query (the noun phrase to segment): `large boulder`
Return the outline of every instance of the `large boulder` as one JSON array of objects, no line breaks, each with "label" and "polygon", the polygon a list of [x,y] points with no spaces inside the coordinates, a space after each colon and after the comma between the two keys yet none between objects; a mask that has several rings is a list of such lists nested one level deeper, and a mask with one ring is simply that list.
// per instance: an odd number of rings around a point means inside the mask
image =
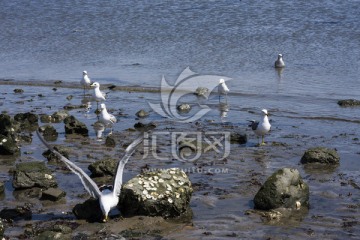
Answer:
[{"label": "large boulder", "polygon": [[165,218],[172,218],[180,216],[188,211],[191,195],[193,191],[191,183],[188,177],[182,170],[175,168],[164,170],[160,170],[152,172],[148,172],[138,175],[123,185],[119,201],[119,207],[122,214],[126,216],[136,215],[157,216],[161,216]]},{"label": "large boulder", "polygon": [[57,183],[55,179],[52,175],[51,170],[47,168],[43,162],[26,162],[22,163],[16,164],[16,168],[13,175],[13,187],[16,189],[32,188],[33,187],[45,188],[56,187]]},{"label": "large boulder", "polygon": [[17,145],[17,144],[14,139],[10,136],[8,136],[0,135],[0,155],[16,155],[20,154],[20,149]]},{"label": "large boulder", "polygon": [[88,130],[87,126],[83,123],[79,121],[73,116],[69,116],[64,119],[65,129],[65,133],[68,134],[79,134],[84,136],[88,136]]},{"label": "large boulder", "polygon": [[263,210],[269,210],[279,208],[298,208],[301,206],[308,206],[309,202],[309,188],[307,184],[303,181],[297,169],[284,168],[278,170],[269,177],[263,185],[255,196],[254,200],[255,208]]},{"label": "large boulder", "polygon": [[301,163],[303,164],[314,163],[326,164],[335,165],[339,164],[340,160],[340,158],[336,150],[323,147],[314,147],[316,148],[311,148],[306,151],[305,152],[301,159]]}]

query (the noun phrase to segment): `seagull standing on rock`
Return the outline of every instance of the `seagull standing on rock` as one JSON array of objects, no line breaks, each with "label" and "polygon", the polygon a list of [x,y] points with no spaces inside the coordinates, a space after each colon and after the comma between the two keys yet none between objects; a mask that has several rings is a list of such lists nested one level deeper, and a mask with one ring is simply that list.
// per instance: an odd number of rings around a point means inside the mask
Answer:
[{"label": "seagull standing on rock", "polygon": [[227,103],[227,95],[230,90],[229,89],[226,84],[224,79],[220,79],[219,82],[218,88],[219,100],[220,102],[220,97],[221,95],[225,95],[226,101]]},{"label": "seagull standing on rock", "polygon": [[98,103],[102,101],[105,101],[106,99],[105,97],[106,95],[107,94],[101,91],[100,90],[100,84],[97,82],[95,82],[90,85],[90,86],[94,88],[94,91],[92,96],[93,98],[97,103],[97,110],[98,108]]},{"label": "seagull standing on rock", "polygon": [[142,142],[144,138],[144,134],[140,134],[140,136],[131,143],[125,150],[125,154],[119,162],[116,168],[116,172],[115,177],[113,183],[113,190],[105,189],[101,191],[95,182],[80,168],[68,159],[63,156],[47,143],[43,138],[37,130],[37,135],[46,147],[52,152],[59,157],[62,162],[74,173],[79,177],[84,187],[91,196],[99,200],[100,207],[102,212],[104,216],[103,222],[107,221],[110,210],[117,207],[121,190],[123,178],[123,172],[125,165],[131,156],[134,152],[137,146]]},{"label": "seagull standing on rock", "polygon": [[115,116],[107,112],[106,106],[103,102],[101,105],[100,103],[100,117],[99,121],[103,123],[105,127],[111,127],[111,132],[109,134],[113,133],[112,132],[112,128],[113,124],[117,122],[117,120]]},{"label": "seagull standing on rock", "polygon": [[285,64],[282,57],[282,54],[278,54],[278,58],[275,62],[275,68],[284,68],[285,66]]},{"label": "seagull standing on rock", "polygon": [[252,120],[250,122],[252,123],[249,125],[258,137],[260,136],[262,137],[262,141],[261,144],[259,143],[260,147],[261,145],[265,145],[264,139],[264,135],[270,131],[271,125],[268,118],[268,111],[265,109],[264,109],[261,111],[263,116],[262,117],[260,121],[260,122]]},{"label": "seagull standing on rock", "polygon": [[83,71],[83,77],[80,82],[84,89],[84,94],[85,96],[85,91],[87,87],[90,87],[91,81],[87,73],[87,71]]}]

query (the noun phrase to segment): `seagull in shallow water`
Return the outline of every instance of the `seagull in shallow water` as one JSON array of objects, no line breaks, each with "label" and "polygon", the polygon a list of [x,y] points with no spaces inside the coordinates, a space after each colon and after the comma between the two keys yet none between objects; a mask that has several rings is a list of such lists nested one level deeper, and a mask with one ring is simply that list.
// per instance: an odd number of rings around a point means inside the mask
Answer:
[{"label": "seagull in shallow water", "polygon": [[265,109],[264,109],[261,111],[263,116],[262,117],[260,121],[260,122],[252,120],[250,122],[252,123],[249,125],[255,133],[257,136],[261,136],[262,138],[262,142],[258,144],[260,145],[265,145],[264,139],[264,135],[270,131],[271,125],[268,118],[268,111]]},{"label": "seagull in shallow water", "polygon": [[80,168],[68,159],[62,155],[47,143],[37,130],[37,135],[47,148],[60,158],[61,161],[74,173],[79,177],[84,187],[90,195],[90,196],[99,200],[100,207],[102,212],[104,216],[103,222],[106,222],[108,219],[108,215],[111,209],[115,208],[118,204],[121,191],[124,166],[134,152],[137,146],[142,142],[144,138],[144,134],[140,134],[140,136],[133,141],[125,150],[125,154],[119,162],[116,168],[116,174],[113,182],[113,186],[112,190],[106,189],[101,191],[95,182]]},{"label": "seagull in shallow water", "polygon": [[111,128],[111,132],[109,134],[113,133],[112,132],[112,128],[113,124],[117,122],[117,120],[115,116],[107,112],[106,106],[103,102],[102,104],[100,104],[100,122],[101,122],[106,126],[104,127],[109,127]]},{"label": "seagull in shallow water", "polygon": [[275,68],[281,68],[285,67],[285,64],[282,57],[282,54],[278,54],[278,58],[275,62]]},{"label": "seagull in shallow water", "polygon": [[219,82],[218,88],[219,100],[220,102],[220,97],[221,95],[225,95],[226,100],[227,102],[227,95],[229,91],[229,89],[226,84],[224,79],[220,79]]},{"label": "seagull in shallow water", "polygon": [[97,102],[97,110],[98,108],[98,103],[102,101],[105,101],[106,99],[106,93],[101,91],[100,90],[100,84],[97,82],[95,82],[90,85],[90,86],[94,88],[94,91],[92,96],[95,101]]},{"label": "seagull in shallow water", "polygon": [[85,91],[87,87],[90,87],[91,81],[87,73],[87,71],[83,71],[83,77],[80,82],[81,84],[84,88],[84,94],[85,96]]}]

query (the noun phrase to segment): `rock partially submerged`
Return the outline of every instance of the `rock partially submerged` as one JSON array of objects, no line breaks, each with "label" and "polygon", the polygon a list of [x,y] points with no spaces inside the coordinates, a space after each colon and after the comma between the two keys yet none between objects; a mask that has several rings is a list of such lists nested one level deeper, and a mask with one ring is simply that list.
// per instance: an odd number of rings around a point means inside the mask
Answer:
[{"label": "rock partially submerged", "polygon": [[171,218],[178,217],[185,213],[188,209],[191,196],[193,191],[191,183],[188,177],[182,170],[175,168],[164,170],[160,170],[153,172],[148,172],[138,175],[123,185],[122,191],[120,196],[119,205],[122,214],[126,216],[138,215],[155,216],[161,216],[165,218]]},{"label": "rock partially submerged", "polygon": [[323,147],[314,147],[316,148],[311,148],[306,151],[305,152],[301,159],[301,163],[303,164],[314,163],[327,164],[331,165],[335,165],[339,164],[340,160],[340,158],[336,150]]},{"label": "rock partially submerged", "polygon": [[[42,153],[42,155],[50,162],[61,162],[58,156],[51,151],[49,150],[47,150]],[[54,146],[53,148],[57,151],[62,155],[69,159],[69,155],[70,151],[69,148],[62,146]]]},{"label": "rock partially submerged", "polygon": [[191,109],[191,108],[190,104],[186,104],[185,103],[181,104],[177,106],[177,110],[182,113],[188,113]]},{"label": "rock partially submerged", "polygon": [[209,93],[209,89],[205,87],[198,87],[195,91],[195,95],[200,96],[206,98],[208,97]]},{"label": "rock partially submerged", "polygon": [[56,141],[57,137],[58,137],[58,133],[55,128],[51,125],[44,125],[39,128],[39,131],[42,132],[43,136],[46,141]]},{"label": "rock partially submerged", "polygon": [[45,188],[56,187],[57,183],[55,179],[52,175],[51,170],[47,168],[43,162],[26,162],[22,163],[16,164],[16,168],[13,175],[13,180],[12,184],[15,189],[20,189],[36,187]]},{"label": "rock partially submerged", "polygon": [[338,105],[342,107],[351,107],[360,106],[360,100],[352,99],[347,99],[345,100],[340,100],[338,101]]},{"label": "rock partially submerged", "polygon": [[14,139],[10,136],[8,136],[0,135],[0,155],[19,155],[20,153],[20,149]]},{"label": "rock partially submerged", "polygon": [[294,209],[298,208],[302,206],[308,206],[309,202],[309,188],[307,184],[303,181],[297,169],[284,168],[278,170],[269,177],[263,185],[255,196],[254,200],[255,208],[263,210],[269,210],[279,208],[290,208]]},{"label": "rock partially submerged", "polygon": [[96,162],[89,165],[88,168],[89,169],[91,173],[91,177],[97,177],[110,176],[114,176],[115,174],[117,163],[118,162],[114,159],[108,158]]},{"label": "rock partially submerged", "polygon": [[64,119],[65,129],[65,133],[68,134],[79,134],[84,136],[88,136],[88,130],[87,126],[83,123],[79,121],[73,116],[69,116]]},{"label": "rock partially submerged", "polygon": [[66,193],[62,190],[58,188],[50,188],[42,192],[41,199],[42,200],[44,200],[57,201],[66,196]]},{"label": "rock partially submerged", "polygon": [[84,202],[85,203],[76,204],[74,208],[73,207],[73,212],[76,218],[78,219],[82,219],[86,220],[90,222],[97,222],[102,220],[103,218],[103,214],[100,207],[99,201],[96,199],[89,199]]},{"label": "rock partially submerged", "polygon": [[142,109],[140,110],[136,113],[136,116],[140,118],[144,118],[149,116],[149,113]]},{"label": "rock partially submerged", "polygon": [[230,137],[230,143],[233,144],[246,144],[247,142],[247,136],[246,134],[242,134],[237,132],[231,132]]},{"label": "rock partially submerged", "polygon": [[31,131],[36,130],[38,127],[38,122],[39,118],[37,114],[34,114],[30,112],[26,112],[28,113],[21,113],[17,114],[14,116],[14,120],[20,123],[20,127],[21,129],[25,129]]},{"label": "rock partially submerged", "polygon": [[18,220],[22,219],[29,220],[32,218],[32,213],[29,207],[27,206],[18,206],[17,208],[11,209],[6,208],[0,211],[0,217],[1,219],[12,220]]}]

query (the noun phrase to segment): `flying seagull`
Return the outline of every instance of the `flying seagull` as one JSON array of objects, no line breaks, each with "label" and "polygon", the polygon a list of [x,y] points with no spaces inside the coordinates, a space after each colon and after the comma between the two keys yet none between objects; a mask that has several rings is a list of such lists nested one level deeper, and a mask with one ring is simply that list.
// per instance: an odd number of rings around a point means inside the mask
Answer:
[{"label": "flying seagull", "polygon": [[282,54],[278,54],[278,58],[275,62],[275,68],[281,68],[285,67],[285,64],[282,57]]},{"label": "flying seagull", "polygon": [[121,191],[124,166],[134,152],[137,146],[142,142],[144,138],[144,134],[140,134],[140,136],[133,141],[125,150],[125,154],[122,158],[117,164],[116,173],[113,183],[113,190],[105,189],[102,192],[97,185],[84,171],[62,155],[47,143],[37,130],[37,134],[39,138],[47,148],[60,158],[61,161],[74,173],[79,177],[84,187],[90,195],[90,196],[99,200],[100,207],[102,212],[104,216],[103,222],[107,221],[110,210],[116,207],[119,201],[119,198]]},{"label": "flying seagull", "polygon": [[226,100],[227,102],[227,95],[230,90],[229,89],[226,84],[224,79],[220,79],[219,82],[218,88],[219,100],[220,102],[220,97],[221,95],[225,95]]},{"label": "flying seagull", "polygon": [[249,125],[255,133],[257,136],[261,136],[262,138],[262,142],[258,144],[260,145],[265,145],[264,139],[264,135],[268,132],[270,131],[271,126],[269,122],[268,115],[268,111],[265,109],[264,109],[260,112],[262,112],[262,120],[261,118],[260,122],[252,120],[250,122],[252,123]]},{"label": "flying seagull", "polygon": [[100,90],[100,84],[97,82],[95,82],[90,85],[90,86],[94,88],[94,91],[92,96],[95,101],[97,102],[97,110],[98,108],[98,103],[102,101],[105,101],[106,99],[106,93],[101,91]]},{"label": "flying seagull", "polygon": [[83,77],[80,82],[84,89],[84,94],[85,96],[85,92],[86,88],[90,86],[91,82],[91,81],[87,73],[87,71],[83,71]]},{"label": "flying seagull", "polygon": [[113,124],[117,122],[117,120],[115,116],[107,112],[106,106],[103,102],[101,105],[100,103],[100,122],[102,122],[105,126],[106,127],[111,127],[111,130],[110,135],[112,132],[112,128]]}]

